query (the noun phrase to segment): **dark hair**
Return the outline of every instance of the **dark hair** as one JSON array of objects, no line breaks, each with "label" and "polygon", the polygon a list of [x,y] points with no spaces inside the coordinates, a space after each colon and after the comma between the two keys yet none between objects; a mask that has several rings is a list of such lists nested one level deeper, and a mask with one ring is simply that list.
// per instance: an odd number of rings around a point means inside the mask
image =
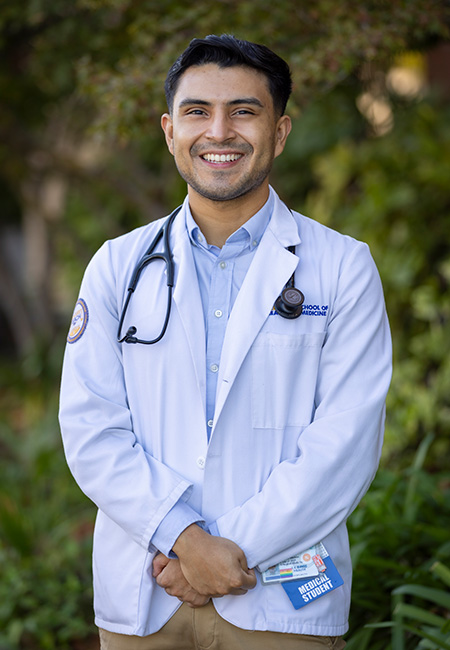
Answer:
[{"label": "dark hair", "polygon": [[285,61],[266,46],[238,39],[231,35],[224,34],[220,36],[212,35],[207,36],[203,39],[193,39],[187,48],[178,58],[168,72],[165,83],[165,92],[167,104],[170,112],[172,112],[174,97],[181,77],[189,67],[214,63],[220,67],[245,66],[252,68],[264,74],[267,79],[275,110],[280,116],[284,113],[292,88],[292,83],[289,67]]}]

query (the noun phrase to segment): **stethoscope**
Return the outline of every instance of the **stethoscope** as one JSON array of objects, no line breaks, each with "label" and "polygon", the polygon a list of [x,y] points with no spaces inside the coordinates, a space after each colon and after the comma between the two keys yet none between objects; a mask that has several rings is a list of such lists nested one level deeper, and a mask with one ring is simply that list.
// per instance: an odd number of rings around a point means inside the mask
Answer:
[{"label": "stethoscope", "polygon": [[[135,268],[128,289],[128,293],[121,313],[117,335],[118,343],[138,343],[147,345],[154,344],[161,340],[166,332],[171,312],[172,294],[174,283],[174,262],[169,240],[171,226],[182,206],[178,206],[168,217],[154,238],[148,249]],[[124,321],[130,303],[131,297],[135,291],[141,274],[145,267],[151,262],[156,259],[164,261],[166,266],[167,286],[167,302],[165,319],[160,334],[152,340],[139,339],[136,335],[138,329],[134,326],[130,326],[124,336],[121,335]],[[295,287],[295,270],[274,304],[277,313],[285,319],[295,319],[301,315],[305,298],[303,293]],[[153,252],[162,238],[163,250],[159,252]],[[295,253],[295,246],[289,246],[288,249],[291,253]]]}]

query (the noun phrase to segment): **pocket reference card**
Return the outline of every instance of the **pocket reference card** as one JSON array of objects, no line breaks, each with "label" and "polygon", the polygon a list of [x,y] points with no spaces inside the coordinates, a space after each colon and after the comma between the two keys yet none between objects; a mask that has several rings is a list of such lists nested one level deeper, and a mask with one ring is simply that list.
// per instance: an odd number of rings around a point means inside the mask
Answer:
[{"label": "pocket reference card", "polygon": [[262,584],[281,583],[296,610],[342,585],[343,581],[326,549],[323,544],[319,543],[303,552],[278,564],[262,573]]}]

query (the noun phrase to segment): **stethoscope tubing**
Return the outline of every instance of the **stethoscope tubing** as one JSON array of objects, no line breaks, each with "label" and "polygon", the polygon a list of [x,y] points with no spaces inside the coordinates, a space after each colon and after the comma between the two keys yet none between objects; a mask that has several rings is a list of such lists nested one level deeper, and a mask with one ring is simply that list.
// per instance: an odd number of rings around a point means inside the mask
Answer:
[{"label": "stethoscope tubing", "polygon": [[[174,268],[173,257],[169,241],[170,229],[174,220],[182,206],[179,206],[171,213],[154,238],[148,249],[137,265],[132,276],[127,290],[128,294],[124,304],[118,328],[117,339],[119,343],[138,343],[148,345],[156,343],[163,338],[167,328],[171,312],[172,298],[172,294],[174,283]],[[123,338],[121,335],[123,324],[128,308],[130,300],[137,286],[141,274],[145,267],[152,261],[158,259],[164,260],[166,267],[166,283],[168,288],[166,314],[161,333],[155,339],[149,340],[140,339],[135,336],[137,329],[135,326],[131,326]],[[159,252],[153,252],[162,237],[163,241],[163,250]]]},{"label": "stethoscope tubing", "polygon": [[[172,301],[172,294],[174,283],[174,266],[173,257],[170,245],[170,229],[175,218],[183,206],[179,206],[168,217],[157,233],[145,254],[140,260],[133,272],[127,291],[127,295],[118,326],[117,339],[119,343],[125,343],[150,345],[156,343],[162,339],[167,329],[171,311]],[[167,302],[165,319],[159,336],[151,340],[139,339],[136,335],[138,329],[134,326],[130,326],[124,336],[122,336],[122,329],[131,298],[137,286],[141,273],[148,264],[157,259],[163,260],[166,266],[167,284]],[[294,286],[295,276],[294,272],[277,300],[275,305],[278,312],[283,318],[294,319],[301,315],[304,298],[303,293]],[[163,243],[163,251],[153,252],[162,237]],[[288,251],[295,253],[295,246],[289,246]]]}]

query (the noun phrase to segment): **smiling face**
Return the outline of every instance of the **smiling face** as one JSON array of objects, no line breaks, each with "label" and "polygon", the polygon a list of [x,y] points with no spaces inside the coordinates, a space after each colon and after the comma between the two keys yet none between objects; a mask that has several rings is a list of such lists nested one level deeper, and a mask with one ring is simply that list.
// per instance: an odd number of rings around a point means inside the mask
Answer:
[{"label": "smiling face", "polygon": [[181,78],[175,95],[172,115],[164,114],[161,121],[169,150],[174,156],[179,173],[188,184],[190,202],[203,199],[216,202],[231,201],[244,198],[260,208],[268,196],[268,177],[274,158],[282,152],[291,124],[289,116],[277,117],[266,78],[262,73],[245,66],[221,68],[214,63],[189,67]]}]

